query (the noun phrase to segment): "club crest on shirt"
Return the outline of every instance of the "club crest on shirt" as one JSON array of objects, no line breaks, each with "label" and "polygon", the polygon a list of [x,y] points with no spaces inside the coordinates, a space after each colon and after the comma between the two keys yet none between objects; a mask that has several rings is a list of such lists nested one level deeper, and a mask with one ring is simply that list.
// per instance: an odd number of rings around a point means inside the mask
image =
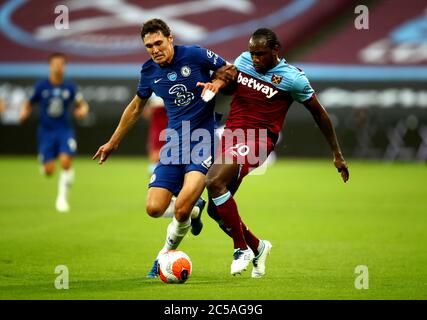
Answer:
[{"label": "club crest on shirt", "polygon": [[62,91],[62,98],[64,99],[68,99],[70,97],[70,93],[69,90],[66,89]]},{"label": "club crest on shirt", "polygon": [[191,70],[189,66],[184,66],[181,68],[181,72],[182,76],[186,77],[190,76],[191,72]]},{"label": "club crest on shirt", "polygon": [[156,174],[153,173],[150,179],[150,183],[153,183],[156,179]]},{"label": "club crest on shirt", "polygon": [[281,80],[282,82],[283,76],[281,76],[273,74],[271,79],[272,83],[277,85],[280,84]]},{"label": "club crest on shirt", "polygon": [[313,90],[310,85],[306,85],[303,90],[304,93],[311,93]]},{"label": "club crest on shirt", "polygon": [[173,71],[173,72],[168,73],[167,76],[170,81],[175,81],[177,78],[177,73]]}]

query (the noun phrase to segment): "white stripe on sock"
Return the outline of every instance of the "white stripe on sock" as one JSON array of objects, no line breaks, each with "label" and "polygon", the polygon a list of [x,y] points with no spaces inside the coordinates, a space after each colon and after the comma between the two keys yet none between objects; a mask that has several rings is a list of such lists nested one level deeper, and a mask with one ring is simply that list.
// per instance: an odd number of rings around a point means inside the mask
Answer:
[{"label": "white stripe on sock", "polygon": [[229,199],[230,199],[232,195],[231,195],[230,191],[227,191],[226,193],[216,198],[214,198],[212,199],[215,205],[218,206],[222,205],[223,204]]}]

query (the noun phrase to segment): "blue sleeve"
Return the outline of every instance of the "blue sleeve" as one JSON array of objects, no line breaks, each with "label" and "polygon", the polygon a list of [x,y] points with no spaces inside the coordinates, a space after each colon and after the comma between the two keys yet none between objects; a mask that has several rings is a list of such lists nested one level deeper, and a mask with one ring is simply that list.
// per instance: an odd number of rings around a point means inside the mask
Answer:
[{"label": "blue sleeve", "polygon": [[300,71],[296,76],[292,85],[291,92],[292,98],[298,102],[303,102],[311,98],[314,93],[314,89],[311,86],[304,72]]},{"label": "blue sleeve", "polygon": [[136,94],[142,99],[149,98],[153,92],[150,86],[149,85],[149,81],[146,76],[147,68],[146,68],[143,66],[141,70],[141,74],[139,83],[138,85]]},{"label": "blue sleeve", "polygon": [[194,47],[194,56],[199,60],[203,67],[204,67],[210,70],[215,71],[226,64],[226,61],[220,56],[214,52],[202,47]]},{"label": "blue sleeve", "polygon": [[33,88],[33,91],[29,99],[30,103],[33,104],[37,103],[40,101],[41,97],[42,88],[42,84],[40,81],[36,83]]}]

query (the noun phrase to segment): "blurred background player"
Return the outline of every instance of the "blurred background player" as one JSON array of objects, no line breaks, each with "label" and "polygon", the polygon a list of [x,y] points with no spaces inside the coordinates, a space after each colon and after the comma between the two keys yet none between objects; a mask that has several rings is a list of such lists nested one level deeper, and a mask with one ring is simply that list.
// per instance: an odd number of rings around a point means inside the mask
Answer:
[{"label": "blurred background player", "polygon": [[153,173],[156,166],[160,160],[160,150],[165,142],[164,131],[163,133],[163,137],[161,136],[162,130],[166,129],[168,123],[168,119],[163,99],[157,96],[153,93],[151,97],[148,100],[143,110],[143,117],[149,122],[148,139],[147,144],[149,160],[150,162],[148,170],[150,175]]},{"label": "blurred background player", "polygon": [[[234,248],[233,260],[231,266],[231,274],[235,275],[245,271],[251,261],[253,264],[252,277],[257,278],[265,275],[265,263],[272,246],[270,242],[256,237],[243,222],[239,214],[234,195],[246,175],[266,161],[268,155],[273,151],[288,111],[292,103],[296,101],[304,105],[311,114],[331,148],[334,164],[340,173],[345,183],[349,177],[347,165],[344,159],[333,127],[327,112],[319,102],[304,72],[279,58],[280,44],[275,33],[271,29],[261,28],[254,32],[249,41],[249,50],[241,54],[235,61],[235,68],[225,67],[220,69],[216,75],[224,75],[223,80],[214,80],[213,84],[198,84],[204,87],[203,94],[208,89],[216,93],[231,78],[235,80],[232,84],[234,91],[230,109],[218,154],[206,178],[206,182],[209,195],[208,213],[233,240]],[[259,130],[252,137],[248,133],[248,129]],[[263,155],[262,150],[267,151]]]},{"label": "blurred background player", "polygon": [[56,209],[60,212],[67,212],[71,209],[68,200],[69,191],[74,179],[74,172],[72,166],[72,159],[76,152],[77,145],[69,111],[71,105],[75,104],[75,108],[73,114],[76,119],[83,119],[88,113],[89,107],[75,84],[70,80],[64,79],[64,75],[66,63],[66,56],[61,53],[54,53],[49,56],[49,77],[38,81],[34,86],[34,90],[29,100],[24,103],[20,116],[20,121],[25,122],[31,114],[33,105],[38,104],[39,108],[38,147],[39,158],[43,165],[43,171],[46,176],[50,176],[54,173],[55,167],[55,160],[59,158],[61,169],[58,184],[58,192],[56,200]]},{"label": "blurred background player", "polygon": [[[147,277],[152,278],[158,276],[158,256],[166,251],[176,249],[189,230],[195,235],[199,234],[203,226],[200,217],[206,202],[200,197],[205,187],[205,176],[211,164],[214,141],[214,101],[204,102],[200,95],[202,90],[196,86],[198,81],[205,82],[210,81],[211,73],[226,64],[225,60],[211,51],[197,46],[174,45],[171,30],[165,22],[159,19],[153,19],[145,22],[142,27],[141,38],[151,58],[143,64],[136,95],[126,108],[115,131],[107,143],[100,147],[92,159],[98,158],[101,165],[119,145],[124,136],[139,118],[147,101],[153,93],[163,98],[169,119],[168,126],[170,147],[162,149],[161,159],[150,180],[146,204],[146,211],[150,216],[155,218],[173,213],[174,217],[168,227],[164,245],[156,257]],[[209,133],[209,141],[205,141],[203,136],[187,142],[183,137],[190,134],[199,129]],[[172,136],[177,138],[173,142]],[[172,154],[172,160],[168,154]]]}]

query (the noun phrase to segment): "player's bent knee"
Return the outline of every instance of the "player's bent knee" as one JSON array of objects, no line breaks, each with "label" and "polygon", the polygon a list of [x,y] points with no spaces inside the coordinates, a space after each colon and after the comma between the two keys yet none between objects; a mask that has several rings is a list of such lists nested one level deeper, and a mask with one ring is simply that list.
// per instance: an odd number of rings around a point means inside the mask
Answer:
[{"label": "player's bent knee", "polygon": [[43,169],[43,172],[45,176],[50,177],[54,174],[55,169],[54,165],[52,165],[48,164],[50,165],[45,165]]},{"label": "player's bent knee", "polygon": [[206,181],[206,187],[208,190],[209,194],[215,197],[218,195],[221,195],[226,187],[225,183],[215,176],[212,176],[212,177],[208,175],[206,178],[205,183]]},{"label": "player's bent knee", "polygon": [[46,177],[50,177],[53,176],[54,172],[54,170],[44,170],[44,174]]},{"label": "player's bent knee", "polygon": [[67,170],[71,169],[71,163],[64,163],[66,164],[62,164],[61,166],[63,170]]},{"label": "player's bent knee", "polygon": [[151,204],[147,204],[146,209],[147,214],[152,217],[157,218],[163,215],[163,214],[165,210],[162,208],[158,206]]}]

